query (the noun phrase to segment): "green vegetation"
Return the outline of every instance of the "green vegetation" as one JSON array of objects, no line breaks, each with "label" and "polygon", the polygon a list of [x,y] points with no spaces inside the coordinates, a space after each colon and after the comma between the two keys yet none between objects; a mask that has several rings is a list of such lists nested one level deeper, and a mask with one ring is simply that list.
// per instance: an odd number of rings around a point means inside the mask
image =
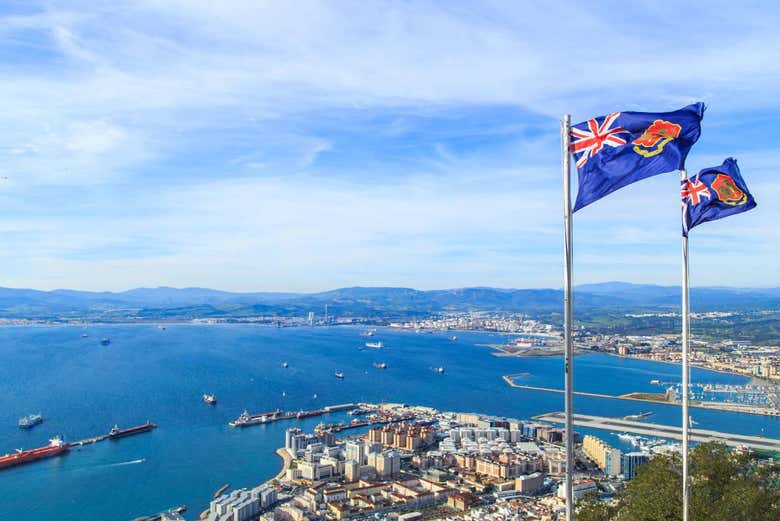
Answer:
[{"label": "green vegetation", "polygon": [[[575,315],[575,326],[590,333],[614,335],[644,335],[679,334],[681,326],[680,316],[659,316],[666,312],[679,312],[679,308],[675,309],[644,308],[638,309],[607,309],[589,309],[579,310]],[[740,311],[727,317],[695,318],[691,321],[691,332],[694,337],[716,341],[727,339],[737,341],[747,341],[753,344],[771,346],[780,345],[780,311]],[[551,323],[560,323],[560,317],[554,314],[544,313],[536,315],[541,321]],[[638,316],[626,316],[630,313]]]},{"label": "green vegetation", "polygon": [[[722,444],[710,443],[696,447],[691,454],[690,521],[780,521],[780,483],[777,466],[760,464],[744,455],[732,453]],[[677,521],[682,518],[682,486],[680,456],[658,455],[640,469],[638,475],[609,503],[600,502],[593,498],[583,499],[578,506],[577,521]]]}]

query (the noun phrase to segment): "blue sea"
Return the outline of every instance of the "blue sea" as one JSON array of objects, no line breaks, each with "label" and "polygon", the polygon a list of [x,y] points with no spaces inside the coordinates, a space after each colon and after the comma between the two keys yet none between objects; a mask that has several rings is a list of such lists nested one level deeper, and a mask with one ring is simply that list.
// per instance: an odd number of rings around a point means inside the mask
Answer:
[{"label": "blue sea", "polygon": [[[106,433],[114,424],[125,427],[152,421],[160,426],[150,433],[73,449],[68,455],[0,472],[0,520],[128,520],[182,504],[188,505],[187,519],[195,519],[221,485],[229,483],[233,488],[256,485],[277,474],[281,462],[273,451],[284,443],[284,429],[297,425],[310,430],[319,422],[342,419],[339,415],[239,429],[226,425],[246,408],[251,412],[309,409],[352,401],[397,402],[427,405],[446,410],[482,412],[520,418],[563,409],[563,395],[512,389],[500,377],[508,373],[529,373],[519,381],[529,385],[563,388],[562,361],[556,358],[498,358],[480,344],[506,342],[506,336],[480,333],[459,333],[455,343],[444,333],[413,333],[380,328],[373,339],[384,342],[385,348],[357,350],[367,339],[354,327],[276,328],[241,325],[220,326],[170,325],[164,330],[152,325],[85,327],[0,327],[0,453],[45,445],[50,437],[58,434],[71,441]],[[575,358],[576,389],[615,395],[633,391],[659,392],[649,380],[680,381],[678,366],[593,354]],[[724,412],[693,410],[699,428],[780,437],[780,419]],[[574,401],[577,413],[618,416],[653,410],[652,422],[676,425],[680,422],[678,407],[579,397]],[[693,381],[745,383],[744,377],[693,369]],[[15,426],[19,417],[40,411],[46,422],[29,432]],[[200,401],[203,393],[216,393],[220,403],[211,408]],[[602,436],[621,447],[615,436],[603,431]],[[387,362],[387,370],[373,369],[374,362]],[[99,338],[110,337],[110,346],[100,346]],[[334,378],[335,370],[345,372],[344,380]],[[440,365],[446,369],[443,375],[433,370]]]}]

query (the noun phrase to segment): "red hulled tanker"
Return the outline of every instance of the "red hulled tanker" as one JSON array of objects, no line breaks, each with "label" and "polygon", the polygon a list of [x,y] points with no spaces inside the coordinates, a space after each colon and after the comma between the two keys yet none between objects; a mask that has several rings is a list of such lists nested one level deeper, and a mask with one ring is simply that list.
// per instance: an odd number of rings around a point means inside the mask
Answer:
[{"label": "red hulled tanker", "polygon": [[0,456],[0,469],[3,469],[18,465],[35,461],[41,459],[53,457],[66,453],[70,448],[70,444],[63,442],[59,436],[51,439],[48,446],[27,450],[20,449],[13,453]]}]

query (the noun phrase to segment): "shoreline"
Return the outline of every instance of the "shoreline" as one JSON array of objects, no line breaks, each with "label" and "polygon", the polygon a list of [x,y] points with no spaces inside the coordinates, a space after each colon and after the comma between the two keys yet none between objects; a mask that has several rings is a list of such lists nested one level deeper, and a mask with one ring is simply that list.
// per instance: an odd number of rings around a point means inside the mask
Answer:
[{"label": "shoreline", "polygon": [[[605,354],[609,356],[625,359],[637,360],[649,362],[665,364],[675,366],[681,368],[682,364],[677,362],[662,360],[658,360],[648,359],[640,357],[628,355],[629,356],[619,355],[614,353],[602,352],[597,352],[595,353]],[[752,375],[747,375],[732,371],[711,368],[699,365],[700,364],[691,363],[691,367],[716,373],[742,377],[751,380],[756,377]],[[772,383],[768,379],[766,383]]]},{"label": "shoreline", "polygon": [[287,470],[291,468],[291,466],[293,459],[284,448],[277,448],[274,452],[278,457],[282,459],[282,467],[278,473],[273,477],[265,481],[264,484],[270,485],[274,481],[281,481],[285,477]]}]

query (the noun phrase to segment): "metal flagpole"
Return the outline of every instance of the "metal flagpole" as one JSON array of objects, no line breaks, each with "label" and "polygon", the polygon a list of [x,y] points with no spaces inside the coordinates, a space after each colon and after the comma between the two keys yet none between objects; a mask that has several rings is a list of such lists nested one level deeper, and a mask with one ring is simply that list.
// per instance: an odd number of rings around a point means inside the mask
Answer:
[{"label": "metal flagpole", "polygon": [[[689,463],[688,459],[689,445],[689,329],[689,290],[688,271],[689,267],[688,254],[688,239],[687,234],[682,236],[682,460],[683,494],[683,521],[689,521]],[[681,180],[687,180],[687,170],[681,169]],[[686,218],[683,212],[682,219]]]},{"label": "metal flagpole", "polygon": [[564,332],[565,354],[565,404],[566,470],[565,496],[566,500],[566,521],[574,521],[573,475],[574,469],[573,399],[573,366],[572,343],[572,217],[570,185],[571,181],[570,166],[570,115],[563,115],[561,124],[562,140],[563,175],[564,244],[565,256],[564,285]]}]

